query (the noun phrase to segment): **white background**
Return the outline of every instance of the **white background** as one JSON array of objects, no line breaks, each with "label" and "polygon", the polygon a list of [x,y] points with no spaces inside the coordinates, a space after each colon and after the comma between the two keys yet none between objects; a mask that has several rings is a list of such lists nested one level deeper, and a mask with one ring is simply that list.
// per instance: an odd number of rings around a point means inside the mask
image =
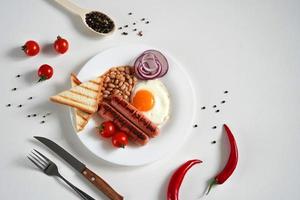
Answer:
[{"label": "white background", "polygon": [[[84,29],[79,19],[65,11],[51,0],[36,1],[32,0],[22,1],[12,0],[1,3],[0,10],[1,29],[0,52],[0,119],[1,123],[0,156],[0,187],[1,199],[30,200],[47,199],[80,199],[58,180],[40,173],[25,157],[32,148],[37,148],[47,155],[57,163],[62,174],[73,183],[97,199],[106,199],[103,195],[92,187],[68,165],[32,138],[35,134],[53,139],[72,153],[105,179],[120,193],[130,200],[165,200],[167,183],[173,171],[185,161],[195,158],[203,160],[203,164],[194,166],[185,177],[180,192],[180,200],[191,200],[200,198],[209,180],[222,169],[228,156],[227,141],[222,135],[221,125],[225,122],[231,127],[236,137],[240,154],[238,166],[232,177],[223,185],[215,187],[207,199],[273,199],[299,199],[300,159],[299,155],[300,129],[300,95],[299,91],[300,79],[300,39],[300,2],[295,0],[195,1],[127,1],[121,0],[109,1],[99,0],[73,1],[83,7],[101,10],[113,16],[118,25],[132,24],[136,19],[138,29],[142,29],[145,36],[139,37],[129,30],[129,35],[123,37],[118,30],[111,38],[100,39]],[[139,167],[126,167],[114,166],[98,159],[87,151],[74,135],[67,108],[48,102],[49,96],[69,87],[69,74],[80,70],[81,66],[95,54],[112,46],[129,43],[143,43],[164,48],[184,65],[190,76],[196,90],[198,105],[195,122],[199,128],[186,127],[191,133],[184,146],[164,159],[147,166]],[[36,85],[35,71],[43,62],[55,66],[55,76],[50,80]],[[29,39],[38,40],[43,50],[37,57],[26,58],[19,49],[22,44]],[[70,50],[64,55],[56,55],[50,45],[58,34],[70,40]],[[46,120],[46,124],[40,124],[46,111],[52,113]],[[147,26],[138,20],[144,17],[151,21]],[[26,115],[38,113],[36,118],[27,118]],[[214,104],[221,110],[215,114]],[[13,104],[9,109],[5,106],[9,103]],[[18,87],[16,92],[10,90],[14,87]],[[133,16],[128,16],[127,12],[133,12]],[[16,74],[21,74],[21,78],[15,78]],[[17,104],[23,104],[23,108],[18,108]],[[226,90],[230,92],[226,95],[222,93]],[[220,104],[221,100],[226,100],[225,104]],[[206,106],[206,110],[201,110],[201,106]],[[211,129],[215,124],[218,129]],[[33,100],[27,100],[32,95]],[[211,144],[214,139],[217,143]],[[184,84],[178,80],[178,84]]]}]

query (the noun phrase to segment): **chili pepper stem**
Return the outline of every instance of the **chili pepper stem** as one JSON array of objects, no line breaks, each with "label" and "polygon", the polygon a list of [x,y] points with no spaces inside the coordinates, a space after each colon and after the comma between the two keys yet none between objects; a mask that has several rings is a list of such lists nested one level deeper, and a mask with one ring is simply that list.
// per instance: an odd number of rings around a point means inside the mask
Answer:
[{"label": "chili pepper stem", "polygon": [[213,179],[210,183],[208,187],[208,192],[207,190],[206,195],[208,195],[213,186],[217,184],[217,183],[216,179]]}]

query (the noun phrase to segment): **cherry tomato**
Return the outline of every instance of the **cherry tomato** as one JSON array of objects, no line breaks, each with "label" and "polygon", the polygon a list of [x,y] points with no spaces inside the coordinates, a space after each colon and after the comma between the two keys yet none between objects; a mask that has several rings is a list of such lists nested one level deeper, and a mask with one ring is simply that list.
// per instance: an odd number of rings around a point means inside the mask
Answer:
[{"label": "cherry tomato", "polygon": [[118,131],[117,133],[112,136],[112,142],[113,146],[120,148],[125,148],[125,147],[128,143],[128,139],[127,135],[123,132],[122,131]]},{"label": "cherry tomato", "polygon": [[59,36],[57,36],[57,38],[54,43],[54,47],[57,52],[63,54],[68,50],[69,45],[67,40],[63,38],[62,38]]},{"label": "cherry tomato", "polygon": [[116,129],[114,123],[111,121],[106,121],[102,123],[99,127],[99,134],[103,137],[108,138],[112,136],[113,136],[114,132],[115,134]]},{"label": "cherry tomato", "polygon": [[50,65],[44,64],[40,66],[38,70],[38,75],[40,78],[38,82],[46,80],[51,78],[53,74],[53,69]]},{"label": "cherry tomato", "polygon": [[34,40],[30,40],[28,41],[22,46],[22,50],[24,51],[26,55],[30,56],[34,56],[38,54],[40,50],[40,48],[37,42],[33,41]]}]

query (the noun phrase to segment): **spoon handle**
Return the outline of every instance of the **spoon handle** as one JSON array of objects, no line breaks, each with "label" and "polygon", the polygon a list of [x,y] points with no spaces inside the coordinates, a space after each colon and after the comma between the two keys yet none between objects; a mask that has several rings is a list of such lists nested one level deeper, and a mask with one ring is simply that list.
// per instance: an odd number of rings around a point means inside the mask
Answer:
[{"label": "spoon handle", "polygon": [[68,10],[75,14],[77,14],[81,16],[85,14],[86,12],[86,10],[82,8],[79,7],[70,1],[68,0],[55,0],[55,1]]}]

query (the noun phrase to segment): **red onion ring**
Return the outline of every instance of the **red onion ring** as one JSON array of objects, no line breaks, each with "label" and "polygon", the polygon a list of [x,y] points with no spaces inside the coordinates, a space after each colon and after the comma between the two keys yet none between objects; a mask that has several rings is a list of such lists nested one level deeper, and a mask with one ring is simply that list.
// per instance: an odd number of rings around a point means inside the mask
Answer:
[{"label": "red onion ring", "polygon": [[158,76],[161,77],[163,76],[168,72],[169,66],[168,62],[165,56],[160,52],[156,50],[151,49],[151,50],[144,51],[143,54],[150,53],[154,54],[156,58],[160,61],[162,67],[162,71],[160,75]]},{"label": "red onion ring", "polygon": [[161,77],[167,73],[168,69],[168,63],[166,59],[159,51],[153,50],[148,50],[144,52],[136,59],[136,60],[134,64],[134,68],[137,78],[144,80],[152,79],[156,78]]}]

